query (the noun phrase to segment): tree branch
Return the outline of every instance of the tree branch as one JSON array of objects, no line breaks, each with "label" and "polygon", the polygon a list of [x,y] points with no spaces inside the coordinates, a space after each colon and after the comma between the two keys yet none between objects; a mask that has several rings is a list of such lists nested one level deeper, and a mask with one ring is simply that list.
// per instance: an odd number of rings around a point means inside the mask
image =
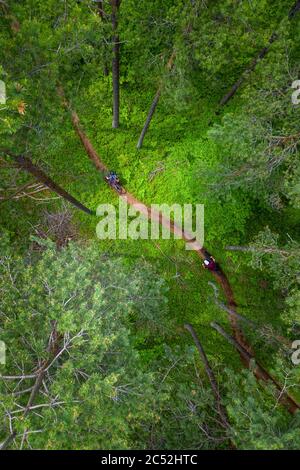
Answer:
[{"label": "tree branch", "polygon": [[226,410],[222,404],[218,386],[213,370],[211,368],[205,352],[194,329],[191,324],[185,324],[184,327],[191,335],[193,339],[198,350],[200,356],[205,368],[206,373],[208,377],[216,402],[218,413],[222,421],[222,425],[227,429],[231,427],[230,426],[228,416]]},{"label": "tree branch", "polygon": [[300,408],[300,406],[287,392],[283,392],[282,388],[278,382],[255,360],[254,356],[244,349],[242,345],[240,344],[230,335],[216,322],[212,322],[211,326],[219,333],[232,345],[237,349],[241,356],[250,364],[254,359],[255,363],[253,372],[257,378],[262,379],[266,382],[275,385],[276,389],[276,395],[278,399],[282,404],[286,405],[288,410],[291,414],[295,414]]}]

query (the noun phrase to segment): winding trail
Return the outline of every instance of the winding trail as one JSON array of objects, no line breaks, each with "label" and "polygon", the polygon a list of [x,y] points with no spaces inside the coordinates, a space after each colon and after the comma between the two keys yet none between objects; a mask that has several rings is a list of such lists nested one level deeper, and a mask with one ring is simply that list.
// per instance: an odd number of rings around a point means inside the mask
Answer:
[{"label": "winding trail", "polygon": [[[221,268],[219,272],[211,272],[215,279],[222,288],[228,304],[232,313],[228,313],[229,319],[234,336],[242,351],[239,351],[241,360],[245,367],[250,368],[250,363],[253,358],[256,364],[253,371],[257,379],[273,383],[277,390],[277,398],[282,404],[286,406],[289,412],[293,414],[300,409],[300,406],[274,378],[256,360],[251,347],[246,339],[235,315],[237,305],[235,301],[232,289],[227,277]],[[162,226],[166,227],[172,232],[180,236],[183,240],[191,245],[193,249],[202,260],[205,259],[207,251],[186,231],[160,212],[154,210],[141,202],[123,188],[124,193],[120,194],[115,190],[116,194],[147,217],[152,220],[158,221]],[[61,88],[58,93],[62,98],[64,107],[71,113],[71,118],[74,129],[81,141],[89,157],[93,162],[96,167],[102,174],[107,172],[108,168],[104,164],[88,138],[81,128],[79,118],[76,112],[72,110],[65,98]]]}]

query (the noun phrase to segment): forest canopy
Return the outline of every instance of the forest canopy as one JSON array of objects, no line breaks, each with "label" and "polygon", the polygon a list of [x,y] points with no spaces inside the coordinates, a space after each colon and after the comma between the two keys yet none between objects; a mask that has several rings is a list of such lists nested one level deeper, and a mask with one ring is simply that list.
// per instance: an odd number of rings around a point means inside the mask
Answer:
[{"label": "forest canopy", "polygon": [[[268,450],[299,449],[300,399],[300,159],[300,0],[139,0],[0,0],[0,449],[119,450],[123,449]],[[120,216],[119,200],[127,201],[130,223],[138,206],[147,224],[153,217],[173,235],[166,239],[142,236],[142,225],[136,223],[137,239],[123,237],[98,239],[97,232],[101,207],[113,207],[116,215]],[[150,205],[204,205],[204,246],[195,243],[193,251],[185,248],[194,241],[186,230],[179,228],[174,214],[151,212]]]}]

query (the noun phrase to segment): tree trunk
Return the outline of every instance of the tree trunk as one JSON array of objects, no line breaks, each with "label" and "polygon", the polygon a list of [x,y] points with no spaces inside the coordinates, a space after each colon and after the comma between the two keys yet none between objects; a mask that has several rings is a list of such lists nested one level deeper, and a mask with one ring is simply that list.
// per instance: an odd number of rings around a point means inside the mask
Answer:
[{"label": "tree trunk", "polygon": [[291,9],[289,13],[289,19],[292,19],[300,9],[300,0],[297,0],[293,7]]},{"label": "tree trunk", "polygon": [[266,248],[250,246],[226,246],[225,249],[229,251],[253,252],[272,254],[272,253],[286,255],[291,255],[291,252],[290,252],[286,250],[282,250],[277,248],[271,248],[273,247]]},{"label": "tree trunk", "polygon": [[[41,387],[44,378],[48,368],[56,357],[58,357],[58,353],[60,349],[59,344],[63,336],[57,334],[56,329],[56,322],[50,335],[48,343],[52,343],[51,346],[51,355],[48,360],[44,360],[42,365],[36,377],[35,383],[33,387],[31,392],[23,414],[23,420],[29,412],[31,407],[34,402],[37,395]],[[0,446],[0,450],[4,450],[8,449],[11,443],[17,435],[17,431],[13,431],[5,440]],[[52,341],[52,337],[56,337],[54,341]]]},{"label": "tree trunk", "polygon": [[153,100],[147,117],[143,128],[138,141],[137,148],[138,149],[142,148],[144,138],[148,129],[155,111],[158,104],[161,93],[161,88],[160,86]]},{"label": "tree trunk", "polygon": [[90,215],[95,213],[82,204],[69,193],[59,186],[30,160],[29,158],[22,155],[14,155],[9,151],[5,150],[4,152],[15,160],[16,162],[22,169],[31,174],[40,182],[46,186],[60,196],[71,203],[75,207]]},{"label": "tree trunk", "polygon": [[113,93],[113,117],[112,128],[119,128],[119,86],[120,64],[120,46],[119,37],[117,32],[118,26],[118,13],[121,1],[122,0],[111,0],[112,10],[112,19],[113,41],[113,48],[112,71]]},{"label": "tree trunk", "polygon": [[[138,141],[137,148],[138,149],[142,148],[144,138],[146,134],[157,106],[161,95],[162,88],[162,84],[160,84],[155,96],[153,100],[143,128]],[[175,56],[175,51],[173,51],[171,56],[167,64],[167,68],[170,72],[172,68],[173,68]]]},{"label": "tree trunk", "polygon": [[288,411],[292,414],[295,414],[300,408],[299,404],[286,392],[285,392],[283,388],[255,359],[254,356],[247,351],[230,335],[216,322],[212,322],[211,326],[225,338],[228,342],[234,346],[249,364],[250,364],[250,361],[255,360],[255,366],[253,372],[257,378],[274,384],[277,390],[276,394],[278,401],[287,406]]},{"label": "tree trunk", "polygon": [[104,1],[102,0],[98,0],[98,13],[102,20],[104,21],[106,17],[104,9]]},{"label": "tree trunk", "polygon": [[105,174],[108,170],[105,165],[101,162],[97,153],[86,135],[82,130],[80,125],[79,118],[76,112],[75,111],[71,111],[71,117],[73,126],[83,145],[89,157],[99,171]]},{"label": "tree trunk", "polygon": [[275,340],[278,345],[278,343],[283,347],[286,354],[292,354],[291,343],[287,338],[277,334],[271,330],[268,331],[267,327],[258,325],[258,324],[238,313],[233,309],[227,306],[222,302],[218,298],[218,288],[211,282],[207,283],[213,288],[214,292],[214,301],[217,306],[229,314],[237,318],[237,320],[244,322],[247,325],[253,330],[260,334],[264,338]]},{"label": "tree trunk", "polygon": [[[99,0],[98,5],[98,13],[103,23],[107,21],[107,17],[105,13],[104,6],[104,2],[103,0]],[[104,53],[104,60],[103,75],[107,77],[109,73],[109,70],[105,55]],[[106,52],[107,46],[106,48],[106,44],[105,44],[102,45],[102,46]]]},{"label": "tree trunk", "polygon": [[[269,40],[269,44],[260,50],[259,54],[255,57],[248,68],[236,82],[232,87],[227,94],[223,96],[219,103],[219,106],[223,106],[228,103],[238,90],[244,81],[247,75],[249,75],[255,68],[258,62],[264,58],[268,53],[273,42],[278,39],[278,35],[274,32],[271,36]],[[296,2],[289,12],[288,17],[291,21],[296,14],[300,9],[300,0],[297,0]]]},{"label": "tree trunk", "polygon": [[226,410],[225,409],[221,402],[221,397],[219,391],[218,385],[213,371],[211,368],[205,352],[193,327],[189,324],[185,324],[184,326],[186,330],[190,332],[197,348],[200,356],[205,368],[206,373],[208,377],[216,402],[218,413],[222,421],[224,428],[230,428],[230,426]]},{"label": "tree trunk", "polygon": [[255,57],[248,68],[237,81],[232,87],[229,91],[221,100],[219,104],[221,106],[223,106],[228,103],[229,100],[233,97],[240,87],[244,81],[246,77],[246,75],[250,74],[255,68],[258,62],[264,58],[267,54],[268,53],[273,42],[278,38],[277,34],[273,33],[269,40],[269,44],[260,50],[259,54]]},{"label": "tree trunk", "polygon": [[[27,183],[22,185],[17,189],[14,192],[14,193],[7,197],[3,196],[4,197],[0,196],[0,203],[8,201],[13,199],[17,199],[19,194],[21,193],[25,193],[25,190],[29,187],[31,187],[36,184],[31,181]],[[41,186],[41,191],[43,190],[43,186]],[[26,194],[23,195],[26,196]],[[22,197],[21,195],[20,197]]]}]

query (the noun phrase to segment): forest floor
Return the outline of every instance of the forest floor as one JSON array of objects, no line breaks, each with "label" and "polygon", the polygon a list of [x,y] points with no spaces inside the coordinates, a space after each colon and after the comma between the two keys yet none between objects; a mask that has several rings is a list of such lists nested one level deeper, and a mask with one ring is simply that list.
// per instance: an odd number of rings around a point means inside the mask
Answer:
[{"label": "forest floor", "polygon": [[[240,313],[261,325],[270,323],[280,333],[285,333],[285,326],[279,316],[284,304],[284,298],[279,294],[275,297],[269,278],[247,266],[248,254],[227,253],[224,249],[225,245],[246,244],[257,230],[257,218],[252,218],[251,209],[243,195],[223,201],[209,199],[206,195],[210,172],[214,172],[218,161],[218,149],[207,136],[210,121],[219,122],[221,118],[214,115],[215,105],[209,100],[199,101],[200,119],[199,112],[188,116],[168,109],[168,103],[162,98],[146,138],[144,147],[138,152],[135,146],[153,93],[134,94],[124,86],[122,94],[121,127],[117,130],[111,130],[110,85],[99,78],[99,82],[90,87],[71,104],[80,116],[82,126],[107,167],[116,171],[130,192],[146,204],[205,203],[205,245],[210,252],[218,254],[217,258],[230,281]],[[213,289],[207,285],[211,278],[209,273],[199,268],[199,256],[192,252],[188,258],[182,240],[98,240],[100,250],[116,257],[121,256],[134,263],[142,256],[148,260],[169,284],[169,316],[176,321],[177,327],[168,333],[167,344],[174,345],[179,343],[190,344],[182,327],[183,323],[192,323],[201,334],[203,345],[215,370],[223,370],[225,364],[234,368],[240,367],[237,353],[209,326],[211,321],[216,320],[226,329],[228,325],[227,314],[213,303]],[[73,129],[68,113],[64,113],[58,98],[57,109],[57,121],[69,121],[69,131],[62,135],[58,133],[56,124],[44,130],[45,147],[37,150],[43,162],[51,161],[50,176],[88,207],[96,209],[99,204],[110,202],[117,206],[117,199],[103,179],[93,168]],[[16,220],[7,220],[7,226],[18,224],[20,238],[32,232],[32,228],[43,210],[50,210],[50,204],[39,203],[36,212],[24,217],[26,201],[8,203]],[[165,336],[148,339],[142,331],[136,331],[136,342],[146,363],[152,355],[159,356],[164,354]],[[273,350],[271,345],[263,344],[256,331],[246,330],[247,340],[251,344],[259,359],[268,368],[272,363]],[[96,220],[78,212],[75,217],[80,239],[96,239]],[[89,109],[88,120],[85,111],[87,104]]]},{"label": "forest floor", "polygon": [[[127,204],[132,206],[149,220],[158,222],[162,226],[166,227],[169,231],[183,239],[198,255],[202,259],[207,258],[207,251],[193,236],[174,221],[167,217],[162,212],[158,212],[151,207],[147,206],[137,199],[124,188],[121,185],[119,191],[116,187],[109,185],[111,189],[119,195]],[[251,367],[251,360],[255,358],[251,345],[247,341],[243,333],[243,330],[236,314],[236,305],[232,289],[228,279],[220,267],[219,269],[211,272],[211,273],[222,288],[229,307],[227,311],[230,323],[233,331],[233,335],[236,342],[236,348],[239,352],[242,363],[249,368]],[[93,147],[91,142],[82,129],[77,113],[70,109],[70,105],[64,100],[64,106],[70,111],[72,121],[75,131],[79,137],[89,157],[93,162],[97,169],[104,175],[108,170]],[[257,379],[263,380],[267,382],[272,382],[278,390],[278,399],[287,405],[289,410],[293,415],[300,407],[300,405],[285,391],[274,377],[256,361],[256,365],[253,371]]]}]

